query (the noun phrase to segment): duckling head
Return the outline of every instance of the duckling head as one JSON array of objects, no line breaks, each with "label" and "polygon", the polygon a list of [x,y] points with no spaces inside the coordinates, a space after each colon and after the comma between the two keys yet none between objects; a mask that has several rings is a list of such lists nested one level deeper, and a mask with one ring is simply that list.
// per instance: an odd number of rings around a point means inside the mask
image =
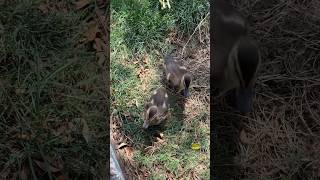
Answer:
[{"label": "duckling head", "polygon": [[260,57],[259,50],[255,43],[248,39],[240,39],[233,57],[235,61],[235,69],[237,78],[239,82],[239,86],[231,90],[231,95],[234,100],[234,107],[242,113],[247,113],[251,111],[252,105],[252,101],[254,93],[254,86],[256,78],[257,71],[260,64]]},{"label": "duckling head", "polygon": [[147,110],[145,116],[144,125],[143,123],[143,128],[146,129],[150,126],[156,124],[157,124],[157,117],[156,119],[158,111],[158,110],[157,106],[150,106]]},{"label": "duckling head", "polygon": [[147,110],[145,114],[145,118],[143,126],[144,130],[145,129],[149,128],[150,126],[159,125],[165,122],[169,115],[168,109],[168,105],[164,102],[162,106],[160,107],[158,107],[154,105],[150,106]]},{"label": "duckling head", "polygon": [[190,95],[189,90],[189,89],[192,79],[191,75],[188,73],[187,73],[183,75],[181,79],[180,86],[180,92],[184,97],[188,97]]}]

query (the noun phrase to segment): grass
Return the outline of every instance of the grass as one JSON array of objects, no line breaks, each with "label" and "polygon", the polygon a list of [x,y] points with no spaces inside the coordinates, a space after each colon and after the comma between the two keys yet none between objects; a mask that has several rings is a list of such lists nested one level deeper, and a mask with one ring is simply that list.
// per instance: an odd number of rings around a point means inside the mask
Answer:
[{"label": "grass", "polygon": [[[104,86],[101,74],[101,66],[97,63],[94,51],[84,47],[75,48],[83,36],[87,17],[94,4],[83,10],[76,11],[71,1],[59,2],[61,6],[48,12],[43,12],[38,9],[44,1],[5,1],[0,10],[1,36],[0,61],[1,67],[0,72],[0,116],[1,120],[0,131],[2,135],[0,142],[0,148],[1,154],[0,163],[2,178],[53,178],[59,176],[69,177],[73,179],[91,179],[105,176],[106,149],[105,120],[106,113],[105,109]],[[89,131],[84,131],[84,126],[88,127]],[[52,0],[52,4],[59,3]],[[39,161],[46,165],[39,165]]]},{"label": "grass", "polygon": [[[261,1],[232,1],[233,5],[238,9],[248,18],[250,26],[250,34],[259,42],[262,55],[262,62],[256,87],[256,94],[253,113],[245,117],[241,116],[227,109],[221,109],[217,102],[213,112],[216,118],[214,130],[217,134],[216,145],[220,151],[216,151],[216,163],[219,168],[216,173],[223,172],[217,175],[221,179],[229,179],[233,177],[239,177],[249,179],[319,179],[319,167],[318,152],[320,135],[319,127],[319,73],[320,67],[317,53],[319,49],[319,38],[318,34],[319,24],[319,18],[317,11],[320,4],[312,0],[301,3],[294,1],[280,1],[276,0],[271,2]],[[240,126],[244,129],[242,134]],[[241,138],[241,134],[246,135]]]},{"label": "grass", "polygon": [[[152,143],[148,141],[147,135],[142,129],[143,120],[142,116],[144,104],[147,98],[149,98],[151,91],[162,85],[162,73],[160,67],[163,56],[174,48],[179,48],[172,44],[172,37],[170,40],[170,34],[175,34],[184,40],[191,35],[199,23],[205,16],[208,12],[208,2],[199,0],[190,2],[186,0],[171,2],[171,9],[160,10],[160,2],[146,0],[138,1],[131,0],[127,1],[121,0],[111,2],[111,39],[110,43],[111,49],[111,81],[112,111],[115,111],[113,122],[115,124],[119,124],[119,127],[112,129],[113,134],[113,138],[118,145],[125,142],[133,148],[133,156],[122,154],[123,159],[129,159],[131,166],[126,166],[125,170],[128,175],[132,177],[142,177],[145,173],[150,179],[183,178],[189,177],[189,173],[194,172],[199,176],[209,177],[209,125],[201,120],[201,114],[206,113],[205,118],[208,118],[208,110],[200,111],[196,113],[200,116],[188,116],[181,105],[177,104],[178,98],[171,101],[171,107],[172,116],[164,129],[164,143],[156,142]],[[202,151],[193,151],[190,147],[193,139],[200,142],[202,146]],[[199,160],[199,156],[203,156],[203,161]],[[196,169],[201,166],[205,167],[202,169]],[[204,84],[208,86],[209,80]]]}]

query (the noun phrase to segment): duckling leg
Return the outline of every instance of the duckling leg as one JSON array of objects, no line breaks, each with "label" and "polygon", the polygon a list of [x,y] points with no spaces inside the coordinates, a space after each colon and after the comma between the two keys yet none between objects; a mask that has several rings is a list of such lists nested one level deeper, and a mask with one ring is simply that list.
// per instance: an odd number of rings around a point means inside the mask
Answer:
[{"label": "duckling leg", "polygon": [[229,92],[228,93],[226,97],[227,103],[230,106],[234,109],[242,113],[247,113],[251,111],[252,102],[252,98],[253,92],[252,94],[252,89],[248,88],[244,89],[245,88],[240,88],[238,89],[233,89]]}]

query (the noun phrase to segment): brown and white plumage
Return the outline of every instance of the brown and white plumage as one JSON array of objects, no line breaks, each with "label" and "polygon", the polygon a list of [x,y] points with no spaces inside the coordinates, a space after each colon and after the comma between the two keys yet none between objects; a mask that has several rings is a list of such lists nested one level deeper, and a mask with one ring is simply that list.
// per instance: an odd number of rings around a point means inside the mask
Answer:
[{"label": "brown and white plumage", "polygon": [[242,112],[247,112],[251,110],[252,99],[257,73],[260,63],[260,52],[256,42],[248,36],[248,24],[244,17],[236,10],[231,7],[225,0],[216,0],[214,6],[214,21],[212,24],[214,39],[213,71],[212,73],[215,86],[219,88],[222,94],[227,92],[231,92],[236,108]]},{"label": "brown and white plumage", "polygon": [[143,128],[146,129],[151,126],[155,125],[159,125],[164,122],[167,118],[169,114],[169,110],[168,95],[165,88],[161,87],[157,89],[153,92],[153,93],[148,101],[145,105],[145,109],[144,120]]},{"label": "brown and white plumage", "polygon": [[170,55],[169,54],[166,58],[165,56],[164,69],[165,67],[166,80],[168,81],[169,87],[180,93],[186,97],[189,96],[189,90],[192,79],[191,75],[186,68],[180,64]]}]

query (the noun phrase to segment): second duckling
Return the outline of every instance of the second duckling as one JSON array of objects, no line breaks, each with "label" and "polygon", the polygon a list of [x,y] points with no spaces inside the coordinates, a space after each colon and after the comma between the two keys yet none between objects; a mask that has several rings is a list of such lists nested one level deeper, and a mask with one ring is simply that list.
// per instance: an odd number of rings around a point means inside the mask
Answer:
[{"label": "second duckling", "polygon": [[168,95],[165,88],[161,87],[157,89],[153,92],[153,93],[149,100],[145,105],[145,109],[144,120],[143,128],[146,129],[151,126],[155,125],[159,125],[163,123],[167,120],[169,114],[169,110]]},{"label": "second duckling", "polygon": [[186,67],[185,67],[181,65],[170,55],[169,54],[166,58],[165,56],[164,65],[166,77],[167,82],[168,80],[169,86],[169,87],[173,89],[178,92],[185,97],[187,97],[190,95],[189,90],[192,79],[192,78],[191,74],[187,71]]},{"label": "second duckling", "polygon": [[248,36],[248,22],[244,17],[225,0],[216,0],[214,15],[214,23],[211,25],[214,31],[215,43],[214,41],[215,52],[213,58],[213,69],[212,73],[215,86],[221,90],[221,94],[228,92],[230,95],[231,101],[234,107],[241,112],[246,113],[251,111],[254,92],[254,87],[257,77],[257,72],[261,62],[260,51],[257,43]]}]

